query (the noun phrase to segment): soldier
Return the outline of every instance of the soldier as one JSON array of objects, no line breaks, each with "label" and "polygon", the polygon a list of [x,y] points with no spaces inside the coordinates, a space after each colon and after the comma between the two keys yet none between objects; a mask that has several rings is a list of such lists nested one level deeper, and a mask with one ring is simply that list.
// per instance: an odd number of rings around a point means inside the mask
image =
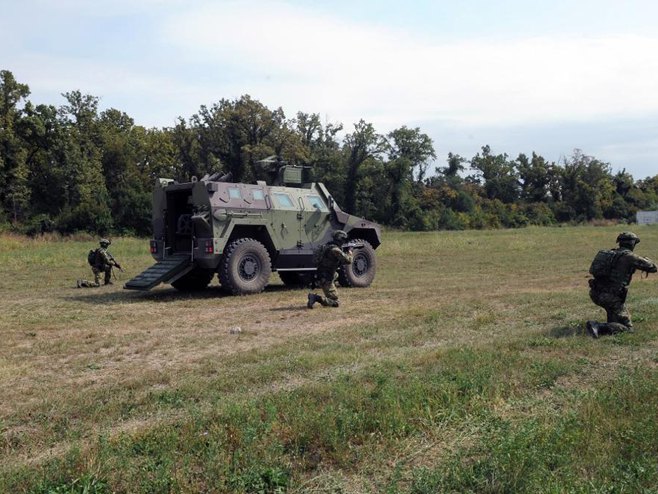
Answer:
[{"label": "soldier", "polygon": [[314,303],[319,302],[322,306],[339,307],[339,302],[335,282],[338,276],[337,272],[340,266],[352,263],[352,254],[350,248],[345,254],[341,247],[348,237],[346,233],[340,229],[333,233],[333,240],[323,247],[319,257],[317,269],[317,279],[324,293],[324,297],[313,293],[309,293],[307,307],[312,310]]},{"label": "soldier", "polygon": [[607,323],[601,323],[593,321],[587,321],[586,325],[588,333],[595,338],[605,334],[613,334],[625,331],[634,331],[630,315],[625,305],[629,285],[635,271],[639,270],[649,273],[654,273],[658,270],[656,264],[648,258],[640,257],[633,253],[635,245],[641,241],[633,232],[622,232],[617,238],[618,248],[600,251],[594,259],[590,268],[590,273],[594,275],[594,279],[589,280],[590,290],[589,294],[592,301],[597,305],[605,309],[607,314]]},{"label": "soldier", "polygon": [[95,281],[93,282],[81,279],[77,280],[77,287],[100,287],[100,274],[104,272],[104,285],[111,285],[112,269],[115,265],[118,269],[123,270],[119,264],[107,250],[112,241],[105,239],[101,239],[99,243],[100,247],[95,250],[90,251],[88,257],[88,261],[91,266]]}]

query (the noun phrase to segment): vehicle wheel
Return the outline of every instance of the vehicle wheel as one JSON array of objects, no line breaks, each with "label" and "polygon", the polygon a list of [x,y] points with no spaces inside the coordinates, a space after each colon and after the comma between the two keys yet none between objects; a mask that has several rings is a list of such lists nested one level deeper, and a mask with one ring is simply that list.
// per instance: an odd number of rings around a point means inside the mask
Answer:
[{"label": "vehicle wheel", "polygon": [[196,268],[185,275],[173,282],[172,286],[178,290],[186,292],[193,291],[197,291],[206,288],[214,276],[214,272]]},{"label": "vehicle wheel", "polygon": [[268,252],[260,241],[249,238],[242,238],[232,242],[226,249],[220,264],[219,276],[221,284],[225,289],[236,295],[257,293],[261,292],[268,283],[271,272],[271,260]]},{"label": "vehicle wheel", "polygon": [[373,282],[376,272],[376,259],[375,252],[370,243],[364,240],[358,239],[354,239],[355,242],[363,243],[365,247],[353,250],[353,261],[351,264],[342,266],[338,272],[339,275],[338,280],[341,286],[348,287],[367,287]]},{"label": "vehicle wheel", "polygon": [[309,285],[313,279],[313,273],[306,272],[292,271],[280,271],[278,273],[281,280],[286,286],[293,288],[300,288],[305,287]]}]

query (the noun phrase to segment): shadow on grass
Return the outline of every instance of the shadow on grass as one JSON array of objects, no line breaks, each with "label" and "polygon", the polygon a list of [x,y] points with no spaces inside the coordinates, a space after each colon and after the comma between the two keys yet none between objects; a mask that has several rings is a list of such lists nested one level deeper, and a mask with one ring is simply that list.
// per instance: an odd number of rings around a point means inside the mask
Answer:
[{"label": "shadow on grass", "polygon": [[298,312],[310,310],[305,304],[302,305],[291,305],[283,307],[280,307],[270,308],[269,311],[274,312],[284,312],[293,311]]},{"label": "shadow on grass", "polygon": [[[185,292],[179,291],[172,287],[157,289],[153,291],[118,290],[106,291],[105,287],[74,289],[75,294],[63,296],[65,300],[97,305],[126,304],[135,304],[155,302],[166,302],[182,300],[198,300],[232,298],[239,299],[239,296],[234,296],[224,290],[219,286],[215,285],[202,290]],[[265,288],[264,293],[274,293],[290,291],[298,289],[282,285],[269,285]],[[257,293],[249,297],[259,297]],[[281,310],[290,310],[285,308]]]},{"label": "shadow on grass", "polygon": [[584,326],[577,326],[571,325],[569,326],[560,326],[552,328],[548,333],[547,336],[553,338],[563,338],[586,335],[586,331]]}]

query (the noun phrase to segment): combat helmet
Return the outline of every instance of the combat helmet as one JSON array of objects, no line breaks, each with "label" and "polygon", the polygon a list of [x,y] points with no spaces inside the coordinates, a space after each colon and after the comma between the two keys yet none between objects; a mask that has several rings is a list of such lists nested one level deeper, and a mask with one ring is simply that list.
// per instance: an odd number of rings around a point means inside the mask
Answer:
[{"label": "combat helmet", "polygon": [[108,248],[111,243],[111,241],[109,239],[103,238],[99,241],[100,246],[103,248]]},{"label": "combat helmet", "polygon": [[619,234],[616,240],[619,245],[629,245],[634,246],[641,241],[638,236],[632,232],[626,231]]},{"label": "combat helmet", "polygon": [[346,241],[348,237],[346,232],[342,230],[338,230],[333,233],[333,240],[337,243],[342,243]]}]

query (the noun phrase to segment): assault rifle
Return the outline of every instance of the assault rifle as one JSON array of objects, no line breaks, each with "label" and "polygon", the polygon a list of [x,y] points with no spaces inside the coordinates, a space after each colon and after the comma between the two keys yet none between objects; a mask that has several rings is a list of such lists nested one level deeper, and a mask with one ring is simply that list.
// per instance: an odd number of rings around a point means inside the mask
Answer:
[{"label": "assault rifle", "polygon": [[345,250],[357,249],[364,248],[365,244],[362,242],[353,241],[349,241],[341,246],[342,249]]},{"label": "assault rifle", "polygon": [[[118,262],[112,258],[113,266],[117,268],[122,272],[124,272],[124,269],[120,266]],[[118,280],[117,276],[114,270],[112,270],[112,274],[115,280]]]},{"label": "assault rifle", "polygon": [[109,256],[110,260],[113,266],[117,268],[122,272],[124,272],[124,270],[120,264],[110,255]]}]

